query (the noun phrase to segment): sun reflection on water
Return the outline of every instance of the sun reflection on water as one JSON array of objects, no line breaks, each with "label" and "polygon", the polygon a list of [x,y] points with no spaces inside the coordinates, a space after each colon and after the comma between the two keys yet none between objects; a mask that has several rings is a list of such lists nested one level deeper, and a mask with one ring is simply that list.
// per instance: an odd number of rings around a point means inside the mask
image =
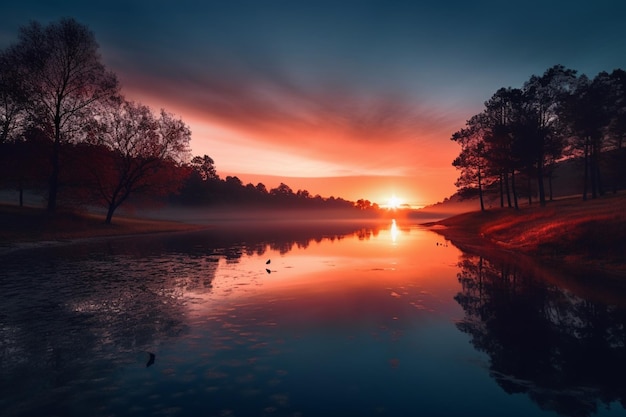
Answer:
[{"label": "sun reflection on water", "polygon": [[390,232],[392,243],[395,245],[401,232],[397,225],[396,220],[392,219],[391,227],[390,228]]}]

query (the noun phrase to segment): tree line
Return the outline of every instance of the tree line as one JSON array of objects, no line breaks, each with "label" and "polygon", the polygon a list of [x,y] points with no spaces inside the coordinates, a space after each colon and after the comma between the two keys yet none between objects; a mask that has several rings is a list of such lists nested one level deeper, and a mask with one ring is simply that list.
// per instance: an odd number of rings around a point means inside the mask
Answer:
[{"label": "tree line", "polygon": [[269,189],[262,183],[255,184],[251,183],[244,184],[237,176],[227,176],[223,179],[217,174],[214,160],[208,155],[196,156],[190,162],[190,172],[179,192],[171,197],[172,202],[183,204],[202,205],[244,205],[249,207],[270,208],[278,207],[283,208],[334,209],[355,209],[365,211],[377,211],[380,206],[365,199],[352,202],[339,197],[331,196],[327,198],[322,197],[318,194],[313,195],[305,189],[299,189],[295,191],[285,183],[280,183],[277,187]]},{"label": "tree line", "polygon": [[463,128],[452,135],[451,139],[461,145],[461,152],[452,164],[461,172],[456,184],[461,195],[479,197],[481,210],[485,210],[485,195],[498,195],[502,206],[519,208],[519,199],[526,198],[531,205],[534,197],[542,206],[554,197],[553,181],[555,169],[564,160],[575,160],[581,177],[580,190],[583,199],[594,198],[625,187],[626,172],[624,171],[626,155],[623,145],[626,132],[626,72],[620,69],[610,72],[601,72],[592,79],[560,64],[547,69],[542,76],[533,75],[521,88],[500,88],[485,104],[482,112],[471,117]]},{"label": "tree line", "polygon": [[0,186],[18,189],[21,206],[25,190],[38,189],[44,191],[48,212],[55,212],[59,203],[102,205],[106,210],[106,223],[110,223],[116,209],[132,196],[146,195],[168,197],[177,193],[176,201],[190,203],[270,201],[300,205],[369,209],[377,207],[365,200],[354,203],[333,197],[325,199],[302,190],[295,193],[285,184],[268,191],[263,184],[244,186],[236,176],[222,180],[216,174],[213,160],[209,156],[190,158],[191,131],[183,121],[164,110],[156,113],[146,105],[126,99],[123,95],[116,75],[103,65],[95,35],[85,26],[68,17],[44,26],[37,22],[21,27],[16,42],[0,52]]}]

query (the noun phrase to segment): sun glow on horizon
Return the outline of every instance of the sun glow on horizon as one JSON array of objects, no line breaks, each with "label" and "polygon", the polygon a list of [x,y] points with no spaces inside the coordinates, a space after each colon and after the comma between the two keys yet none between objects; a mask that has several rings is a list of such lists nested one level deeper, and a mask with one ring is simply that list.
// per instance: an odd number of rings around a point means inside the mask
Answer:
[{"label": "sun glow on horizon", "polygon": [[400,208],[403,204],[403,200],[399,198],[394,194],[387,201],[386,208],[395,210]]}]

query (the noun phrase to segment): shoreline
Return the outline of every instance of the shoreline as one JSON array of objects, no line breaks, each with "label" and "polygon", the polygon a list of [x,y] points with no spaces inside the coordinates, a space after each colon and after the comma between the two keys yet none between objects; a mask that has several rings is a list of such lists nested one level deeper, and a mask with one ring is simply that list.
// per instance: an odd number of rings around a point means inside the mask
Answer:
[{"label": "shoreline", "polygon": [[461,214],[435,222],[423,224],[431,230],[441,235],[463,250],[478,254],[495,250],[530,257],[550,267],[559,267],[570,270],[574,269],[599,272],[626,279],[626,246],[624,242],[626,235],[626,214],[615,209],[626,206],[626,193],[608,195],[593,200],[583,201],[579,197],[549,202],[544,208],[537,205],[522,207],[518,210],[507,208],[492,209],[482,212],[478,211]]},{"label": "shoreline", "polygon": [[111,224],[105,224],[102,215],[70,211],[63,211],[53,214],[47,213],[44,209],[29,207],[22,207],[7,205],[0,205],[0,256],[18,250],[63,245],[86,241],[110,238],[193,231],[211,228],[211,225],[203,225],[165,220],[159,220],[126,216],[117,216]]},{"label": "shoreline", "polygon": [[[586,269],[626,278],[626,245],[623,240],[626,235],[626,213],[619,211],[618,207],[626,207],[626,193],[618,193],[586,201],[576,198],[552,201],[542,208],[538,205],[522,206],[519,210],[500,208],[464,213],[421,225],[445,238],[464,251],[477,254],[499,251],[530,257],[552,267]],[[0,204],[0,255],[23,249],[62,245],[91,240],[165,233],[188,232],[213,228],[211,224],[119,215],[107,226],[101,214],[70,211],[60,211],[54,214],[47,213],[44,209]]]}]

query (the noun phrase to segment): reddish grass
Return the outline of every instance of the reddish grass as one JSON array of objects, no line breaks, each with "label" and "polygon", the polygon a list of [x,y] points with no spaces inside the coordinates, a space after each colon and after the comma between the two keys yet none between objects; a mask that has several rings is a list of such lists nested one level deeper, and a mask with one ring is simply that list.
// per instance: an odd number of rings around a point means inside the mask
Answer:
[{"label": "reddish grass", "polygon": [[519,210],[503,209],[466,213],[440,221],[439,225],[444,227],[441,233],[453,240],[457,239],[466,244],[477,246],[486,244],[492,246],[553,260],[563,261],[611,271],[626,274],[626,194],[615,194],[592,200],[582,201],[579,197],[550,202],[544,208],[537,205],[524,207]]}]

